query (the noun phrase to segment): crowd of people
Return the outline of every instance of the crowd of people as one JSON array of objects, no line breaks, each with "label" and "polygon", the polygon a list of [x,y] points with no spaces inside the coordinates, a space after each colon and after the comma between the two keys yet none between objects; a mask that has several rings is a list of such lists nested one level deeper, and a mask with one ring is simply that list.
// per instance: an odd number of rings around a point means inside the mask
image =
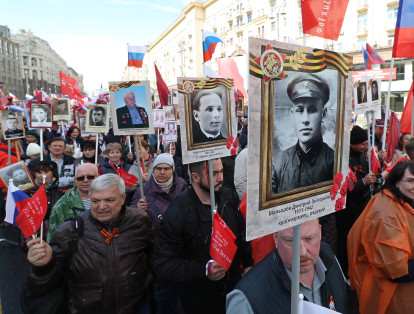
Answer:
[{"label": "crowd of people", "polygon": [[[83,137],[78,126],[72,125],[65,136],[59,133],[56,125],[50,129],[42,129],[44,141],[41,146],[39,131],[28,130],[18,146],[12,147],[10,161],[24,160],[36,186],[26,193],[31,197],[42,184],[44,176],[48,206],[41,238],[27,239],[21,234],[20,244],[32,266],[28,279],[23,306],[30,307],[34,300],[41,300],[42,313],[52,313],[55,308],[72,313],[263,313],[290,313],[292,262],[292,228],[249,242],[245,238],[245,216],[239,202],[246,196],[248,155],[247,134],[247,119],[238,116],[238,155],[211,160],[217,211],[236,237],[237,251],[227,271],[209,256],[212,225],[208,168],[205,161],[184,165],[181,161],[180,135],[177,142],[157,145],[157,135],[141,136],[139,148],[129,147],[125,137],[114,135],[112,129],[101,138]],[[300,291],[308,301],[344,313],[408,313],[414,306],[409,294],[414,288],[414,241],[413,236],[414,212],[411,206],[414,195],[414,141],[409,134],[403,134],[390,164],[385,163],[386,152],[376,143],[381,168],[380,174],[370,173],[367,155],[368,137],[366,130],[354,125],[350,138],[349,166],[357,179],[349,189],[345,208],[331,215],[303,223],[301,232]],[[0,143],[0,168],[8,165],[7,141]],[[120,175],[125,172],[143,180],[127,187]],[[5,208],[7,187],[1,186],[0,208]],[[293,100],[295,106],[308,106]],[[43,146],[43,158],[39,157]]]}]

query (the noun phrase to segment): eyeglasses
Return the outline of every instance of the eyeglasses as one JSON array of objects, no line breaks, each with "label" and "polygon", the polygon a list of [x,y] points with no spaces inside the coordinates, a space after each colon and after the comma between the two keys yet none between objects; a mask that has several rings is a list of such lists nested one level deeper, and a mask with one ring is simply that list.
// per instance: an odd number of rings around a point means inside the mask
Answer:
[{"label": "eyeglasses", "polygon": [[84,181],[84,180],[86,177],[88,181],[89,179],[89,181],[94,179],[96,176],[97,175],[88,175],[86,176],[81,176],[76,178],[77,181]]},{"label": "eyeglasses", "polygon": [[163,171],[166,172],[172,170],[172,167],[158,167],[158,166],[154,168],[154,170],[159,172]]},{"label": "eyeglasses", "polygon": [[405,182],[411,185],[414,185],[414,179],[405,179],[407,180],[402,180],[400,181]]}]

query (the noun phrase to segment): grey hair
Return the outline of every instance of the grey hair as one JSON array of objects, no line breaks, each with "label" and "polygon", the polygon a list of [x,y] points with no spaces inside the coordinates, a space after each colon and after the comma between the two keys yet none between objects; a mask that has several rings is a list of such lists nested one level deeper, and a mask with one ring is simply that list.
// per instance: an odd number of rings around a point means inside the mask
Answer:
[{"label": "grey hair", "polygon": [[117,187],[120,194],[123,195],[125,194],[125,185],[124,181],[121,177],[116,174],[107,174],[100,176],[93,181],[90,186],[88,195],[91,196],[91,193],[95,191],[99,191],[98,192],[106,190],[111,187],[116,186]]},{"label": "grey hair", "polygon": [[134,95],[135,98],[135,93],[133,91],[129,90],[128,90],[124,92],[123,96],[124,100],[125,98],[128,94],[130,94]]}]

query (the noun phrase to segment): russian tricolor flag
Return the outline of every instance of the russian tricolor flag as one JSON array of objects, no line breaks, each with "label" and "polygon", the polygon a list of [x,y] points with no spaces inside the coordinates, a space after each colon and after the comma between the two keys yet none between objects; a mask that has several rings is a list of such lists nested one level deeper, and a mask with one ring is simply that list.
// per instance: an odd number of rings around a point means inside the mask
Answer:
[{"label": "russian tricolor flag", "polygon": [[142,65],[143,61],[147,48],[144,46],[128,46],[128,66],[142,68]]},{"label": "russian tricolor flag", "polygon": [[12,224],[17,225],[15,219],[19,213],[25,206],[30,199],[28,195],[15,186],[12,181],[9,182],[8,191],[6,205],[6,216],[4,220],[5,221]]},{"label": "russian tricolor flag", "polygon": [[366,44],[366,49],[362,48],[365,62],[365,69],[371,70],[372,68],[372,64],[381,64],[385,63],[383,59],[381,57],[377,52],[376,50],[371,47],[367,42]]},{"label": "russian tricolor flag", "polygon": [[222,43],[224,44],[224,40],[222,38],[215,34],[211,32],[204,30],[202,30],[203,50],[204,62],[210,61],[215,50],[217,43],[221,42]]},{"label": "russian tricolor flag", "polygon": [[397,21],[395,30],[394,43],[392,57],[403,57],[414,58],[414,0],[400,0],[399,5]]}]

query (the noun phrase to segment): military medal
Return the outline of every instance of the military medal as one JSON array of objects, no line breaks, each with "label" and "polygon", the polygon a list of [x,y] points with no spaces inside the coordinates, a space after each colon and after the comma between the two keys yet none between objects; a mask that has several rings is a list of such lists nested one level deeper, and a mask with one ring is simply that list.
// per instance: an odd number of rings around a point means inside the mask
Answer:
[{"label": "military medal", "polygon": [[334,301],[333,296],[330,296],[329,303],[329,309],[333,311],[336,311],[336,309]]}]

